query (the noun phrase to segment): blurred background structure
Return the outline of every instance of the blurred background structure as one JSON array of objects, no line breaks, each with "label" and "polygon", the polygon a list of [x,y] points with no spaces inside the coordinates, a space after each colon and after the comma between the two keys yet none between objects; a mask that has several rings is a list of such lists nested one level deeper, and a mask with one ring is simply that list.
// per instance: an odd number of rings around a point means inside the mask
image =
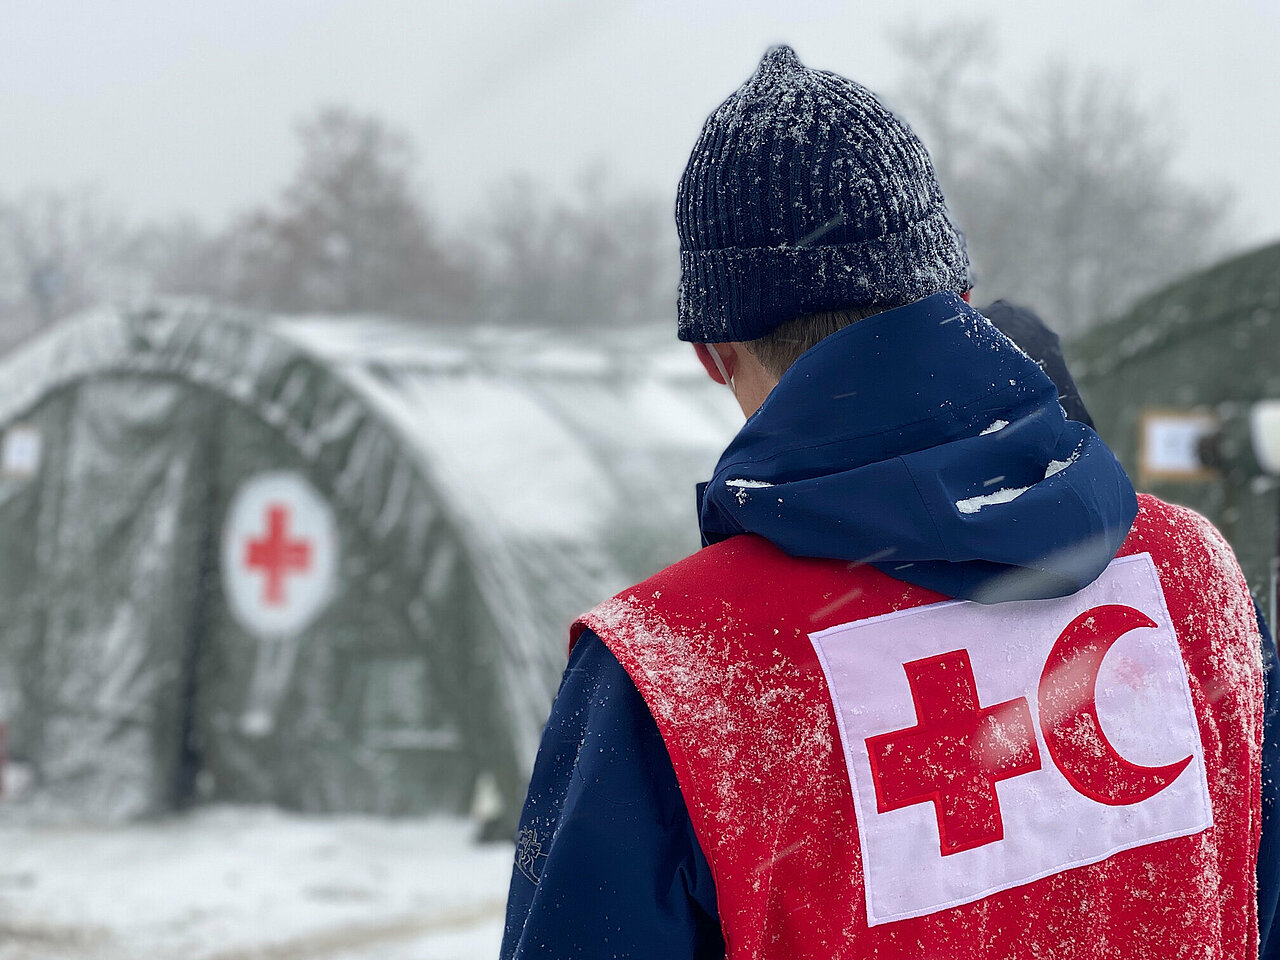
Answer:
[{"label": "blurred background structure", "polygon": [[1125,314],[1099,324],[1066,346],[1078,384],[1101,434],[1116,453],[1139,488],[1194,509],[1211,518],[1232,545],[1256,595],[1265,600],[1264,609],[1274,604],[1273,560],[1276,556],[1279,481],[1268,473],[1265,451],[1258,449],[1252,424],[1256,405],[1280,398],[1280,244],[1273,244],[1194,273],[1141,301]]},{"label": "blurred background structure", "polygon": [[164,812],[202,801],[270,803],[305,812],[468,813],[482,776],[497,789],[505,824],[512,825],[565,657],[572,616],[698,546],[696,527],[684,521],[694,485],[734,429],[736,408],[726,392],[712,392],[672,339],[647,330],[569,337],[557,332],[424,327],[372,320],[282,319],[220,307],[174,304],[131,312],[89,311],[18,349],[0,367],[0,543],[0,691],[11,758],[31,767],[33,800],[56,814],[112,820]]},{"label": "blurred background structure", "polygon": [[[1090,0],[1058,6],[982,0],[961,20],[945,4],[706,2],[405,3],[400,0],[231,0],[215,5],[16,0],[0,33],[0,423],[0,837],[14,867],[0,866],[0,958],[469,957],[496,953],[509,852],[472,848],[472,838],[508,836],[565,656],[566,626],[576,612],[697,547],[693,481],[704,479],[741,418],[674,336],[674,186],[702,121],[774,42],[789,42],[806,63],[863,81],[906,117],[929,147],[975,265],[975,304],[1003,298],[1031,306],[1058,331],[1094,421],[1142,488],[1205,512],[1231,540],[1259,597],[1273,590],[1280,456],[1259,453],[1259,405],[1280,400],[1280,137],[1280,8],[1268,0],[1217,4]],[[413,855],[432,864],[416,888]]]}]

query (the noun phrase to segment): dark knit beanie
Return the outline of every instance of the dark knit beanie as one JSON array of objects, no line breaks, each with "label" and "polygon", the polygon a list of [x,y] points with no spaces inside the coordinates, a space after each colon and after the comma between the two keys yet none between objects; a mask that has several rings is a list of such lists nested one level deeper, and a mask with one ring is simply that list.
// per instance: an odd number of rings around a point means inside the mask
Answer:
[{"label": "dark knit beanie", "polygon": [[897,306],[943,291],[963,292],[970,287],[969,266],[962,235],[952,224],[929,155],[913,132],[864,87],[833,73],[806,69],[788,46],[770,48],[753,76],[708,117],[677,189],[676,216],[681,248],[681,277],[678,303],[679,337],[704,342],[757,340],[786,321],[812,313],[876,305]]}]

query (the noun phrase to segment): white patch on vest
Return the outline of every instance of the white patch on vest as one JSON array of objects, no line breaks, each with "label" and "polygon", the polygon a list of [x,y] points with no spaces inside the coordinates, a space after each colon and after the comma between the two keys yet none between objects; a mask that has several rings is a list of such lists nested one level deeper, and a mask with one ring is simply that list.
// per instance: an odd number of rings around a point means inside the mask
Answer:
[{"label": "white patch on vest", "polygon": [[[1098,862],[1120,851],[1202,831],[1213,824],[1200,736],[1185,669],[1152,558],[1144,554],[1114,560],[1100,578],[1078,593],[1066,598],[987,605],[954,600],[839,626],[811,635],[831,693],[853,794],[862,849],[868,921],[873,925],[934,913],[1079,866]],[[942,854],[942,800],[921,799],[879,812],[871,750],[880,752],[882,789],[901,790],[902,777],[931,782],[941,762],[925,758],[892,771],[898,782],[886,788],[894,752],[929,740],[907,742],[892,735],[910,732],[920,722],[905,666],[924,660],[956,676],[956,650],[967,654],[979,711],[1012,701],[1027,724],[1002,720],[990,728],[983,747],[1006,756],[1029,755],[1032,736],[1039,766],[994,782],[1002,838],[991,831],[952,853]],[[1045,739],[1039,701],[1041,674],[1060,635],[1080,614],[1108,604],[1131,608],[1157,624],[1123,632],[1103,656],[1095,684],[1097,718],[1104,738],[1134,768],[1161,767],[1192,758],[1159,792],[1132,803],[1102,802],[1087,795],[1071,782],[1114,783],[1098,753],[1092,719],[1073,728],[1081,754],[1061,770]],[[992,809],[947,787],[954,808],[971,824],[973,808]],[[1063,668],[1063,685],[1087,696],[1092,670],[1082,675]],[[985,753],[976,763],[993,763]]]}]

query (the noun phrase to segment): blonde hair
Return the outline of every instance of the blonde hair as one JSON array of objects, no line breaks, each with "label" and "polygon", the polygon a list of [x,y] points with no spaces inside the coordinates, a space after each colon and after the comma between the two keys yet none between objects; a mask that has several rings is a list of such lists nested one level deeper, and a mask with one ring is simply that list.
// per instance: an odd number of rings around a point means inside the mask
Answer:
[{"label": "blonde hair", "polygon": [[806,315],[783,323],[765,336],[745,343],[745,347],[761,364],[767,372],[776,378],[780,378],[799,356],[828,336],[859,321],[903,304],[874,304]]}]

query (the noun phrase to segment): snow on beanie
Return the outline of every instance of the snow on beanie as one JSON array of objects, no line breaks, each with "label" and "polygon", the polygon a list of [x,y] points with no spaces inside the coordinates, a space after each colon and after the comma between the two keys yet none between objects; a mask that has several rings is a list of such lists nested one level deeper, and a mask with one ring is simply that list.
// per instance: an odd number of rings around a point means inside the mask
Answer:
[{"label": "snow on beanie", "polygon": [[928,153],[913,132],[864,87],[834,73],[806,69],[788,46],[776,46],[767,51],[755,73],[707,119],[679,184],[675,209],[681,248],[681,276],[678,301],[679,338],[692,342],[753,341],[791,319],[813,313],[880,304],[899,306],[942,291],[965,292],[971,285],[963,236],[952,224]]}]

